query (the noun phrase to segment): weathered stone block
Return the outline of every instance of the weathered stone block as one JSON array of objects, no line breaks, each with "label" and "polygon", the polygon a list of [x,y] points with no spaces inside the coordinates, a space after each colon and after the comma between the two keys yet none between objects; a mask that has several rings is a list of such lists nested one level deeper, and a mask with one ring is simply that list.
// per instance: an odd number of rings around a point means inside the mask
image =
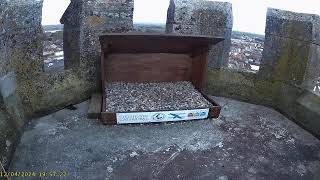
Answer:
[{"label": "weathered stone block", "polygon": [[298,40],[314,43],[320,45],[320,16],[311,14],[298,13],[287,11],[276,9],[269,8],[267,14],[266,35],[270,34],[282,37],[285,37]]},{"label": "weathered stone block", "polygon": [[[79,40],[74,40],[67,38],[64,40],[65,44],[64,50],[67,55],[66,61],[71,61],[70,65],[75,64],[80,67],[82,77],[86,80],[99,82],[99,69],[98,69],[100,62],[100,43],[98,38],[102,33],[119,32],[127,32],[133,30],[133,0],[111,0],[107,1],[97,0],[90,1],[84,0],[72,0],[68,8],[60,21],[66,26],[64,30],[67,37],[71,35]],[[76,41],[74,42],[68,42],[70,41]]]},{"label": "weathered stone block", "polygon": [[222,2],[216,2],[200,0],[193,0],[189,1],[181,0],[171,0],[167,16],[166,33],[175,33],[186,34],[199,35],[216,36],[225,38],[225,40],[219,43],[214,47],[210,50],[209,57],[209,62],[208,64],[210,68],[219,68],[227,66],[231,44],[231,35],[233,22],[232,13],[232,6],[230,3]]},{"label": "weathered stone block", "polygon": [[211,48],[209,52],[209,56],[208,67],[211,68],[227,67],[229,59],[229,54],[231,46],[231,37],[232,29],[225,29],[219,30],[221,29],[216,29],[216,30],[213,34],[214,37],[216,33],[220,35],[216,35],[225,38],[225,40],[221,42],[220,42]]},{"label": "weathered stone block", "polygon": [[303,87],[311,91],[315,91],[314,90],[317,85],[320,85],[319,83],[320,81],[320,46],[315,44],[310,44],[309,56],[308,59],[305,76],[304,75]]},{"label": "weathered stone block", "polygon": [[[47,73],[43,72],[42,44],[43,38],[43,33],[41,24],[42,0],[14,0],[12,1],[1,1],[0,11],[1,15],[0,34],[0,66],[0,74],[4,75],[12,71],[16,72],[16,80],[17,86],[14,94],[8,96],[4,99],[6,109],[13,118],[12,122],[16,121],[24,118],[16,116],[20,110],[28,117],[32,116],[36,113],[44,113],[62,108],[68,105],[87,99],[97,88],[96,83],[86,81],[80,77],[82,71],[77,68],[70,71]],[[72,27],[80,25],[80,21],[74,21],[73,13],[69,19]],[[16,104],[21,96],[22,107],[17,109],[18,105]],[[21,120],[18,124],[23,124]],[[79,57],[77,61],[79,65]],[[77,28],[78,32],[81,29]],[[77,47],[80,47],[78,42]]]},{"label": "weathered stone block", "polygon": [[320,97],[310,92],[298,87],[288,84],[283,83],[281,88],[279,92],[279,95],[277,99],[277,105],[273,107],[290,118],[298,124],[306,129],[310,132],[314,134],[315,136],[320,137],[320,120],[319,122],[320,116]]},{"label": "weathered stone block", "polygon": [[1,34],[1,28],[0,31],[0,76],[2,76],[6,74],[7,73],[7,69],[8,59],[5,57],[7,56],[6,53],[6,46],[5,35],[3,34]]},{"label": "weathered stone block", "polygon": [[219,37],[224,37],[230,35],[232,31],[232,29],[226,28],[213,28],[202,26],[193,25],[173,24],[172,27],[171,33],[185,34],[196,35],[205,35]]},{"label": "weathered stone block", "polygon": [[100,93],[96,93],[92,95],[90,100],[90,104],[88,109],[88,113],[87,115],[88,119],[99,119],[100,117],[101,112],[102,112],[101,106],[102,102],[102,94]]},{"label": "weathered stone block", "polygon": [[42,7],[43,1],[41,0],[15,0],[11,1],[8,1],[8,2],[5,7],[5,15],[2,21],[7,32],[19,31],[21,29],[38,27],[42,28],[41,27]]},{"label": "weathered stone block", "polygon": [[196,24],[201,25],[199,26],[222,28],[227,28],[232,29],[233,25],[232,6],[232,4],[225,2],[202,1],[200,1],[200,2],[200,9],[196,9],[193,14],[196,18],[197,16],[196,23]]},{"label": "weathered stone block", "polygon": [[6,10],[8,6],[8,2],[6,1],[0,1],[0,76],[2,76],[6,74],[7,73],[6,71],[7,67],[6,67],[8,63],[6,56],[6,49],[5,51],[6,43],[5,32],[4,23],[6,15]]},{"label": "weathered stone block", "polygon": [[275,36],[269,35],[265,37],[265,43],[263,55],[259,73],[258,72],[259,76],[267,79],[287,82],[296,85],[301,85],[303,82],[305,74],[311,51],[311,44],[307,42],[286,38]]},{"label": "weathered stone block", "polygon": [[64,69],[71,69],[77,67],[79,67],[80,51],[79,42],[80,32],[79,28],[70,26],[71,25],[64,25],[64,29],[66,29],[63,32],[64,39],[63,37],[64,44],[63,42],[64,56]]},{"label": "weathered stone block", "polygon": [[218,70],[209,70],[207,74],[207,78],[205,91],[209,94],[214,94],[212,95],[218,96],[227,97],[243,101],[259,104],[271,106],[275,104],[274,102],[277,95],[279,91],[279,88],[281,84],[280,82],[272,82],[257,78],[256,74],[245,72],[238,72],[228,69],[222,69]]},{"label": "weathered stone block", "polygon": [[6,167],[8,167],[10,162],[11,157],[14,151],[14,149],[20,135],[21,130],[24,123],[23,110],[21,106],[21,102],[18,95],[16,91],[17,86],[15,77],[14,73],[11,73],[6,76],[0,78],[0,162]]},{"label": "weathered stone block", "polygon": [[35,27],[35,28],[20,29],[19,31],[15,32],[9,32],[5,34],[6,40],[6,57],[8,60],[8,71],[13,71],[13,70],[17,73],[18,79],[34,78],[32,76],[43,72],[43,33],[42,28]]},{"label": "weathered stone block", "polygon": [[232,14],[232,6],[230,3],[222,2],[217,2],[201,0],[193,0],[189,1],[181,0],[171,0],[167,16],[167,24],[195,25],[215,27],[222,28],[232,28],[233,23]]},{"label": "weathered stone block", "polygon": [[27,117],[44,114],[61,109],[69,105],[80,102],[89,98],[92,92],[97,91],[96,81],[91,81],[93,82],[83,80],[80,76],[80,72],[77,70],[66,70],[60,71],[47,73],[43,73],[31,79],[26,80],[19,82],[18,88],[18,92],[23,98],[23,104],[27,104],[29,106],[25,107],[25,113]]},{"label": "weathered stone block", "polygon": [[15,73],[12,72],[3,77],[0,77],[0,91],[6,110],[12,118],[12,121],[14,125],[17,129],[21,129],[23,127],[25,119],[24,114],[24,110],[19,94],[18,96],[17,87],[17,82]]},{"label": "weathered stone block", "polygon": [[[29,96],[24,96],[24,93],[20,93],[22,89],[27,89],[21,86],[21,82],[33,82],[32,79],[40,75],[43,71],[43,63],[42,52],[43,46],[42,42],[43,38],[43,33],[41,23],[42,0],[13,0],[11,1],[1,1],[1,13],[4,17],[1,21],[1,29],[0,40],[1,44],[0,57],[1,55],[0,62],[1,66],[0,71],[2,77],[12,71],[16,74],[15,78],[17,84],[16,95],[11,95],[5,98],[6,106],[8,113],[16,119],[20,127],[23,122],[19,120],[25,118],[17,116],[18,110],[22,112],[27,109],[30,109],[30,105]],[[20,101],[20,96],[23,106],[19,110],[14,103]],[[32,86],[32,83],[29,85]]]},{"label": "weathered stone block", "polygon": [[3,77],[0,77],[0,92],[3,98],[6,98],[14,94],[17,88],[16,79],[15,75],[12,71],[11,73]]},{"label": "weathered stone block", "polygon": [[11,159],[11,157],[14,151],[14,147],[15,143],[18,139],[19,135],[19,131],[13,127],[10,123],[12,119],[10,117],[6,111],[3,103],[0,97],[0,162],[6,167],[8,167]]},{"label": "weathered stone block", "polygon": [[43,48],[42,41],[43,37],[42,32],[41,20],[42,4],[42,0],[28,0],[24,1],[20,0],[14,0],[12,1],[1,1],[1,7],[0,12],[2,15],[0,26],[0,43],[1,51],[0,49],[1,60],[1,74],[3,75],[11,71],[15,71],[18,79],[22,79],[29,78],[36,74],[41,73],[43,68],[42,49]]}]

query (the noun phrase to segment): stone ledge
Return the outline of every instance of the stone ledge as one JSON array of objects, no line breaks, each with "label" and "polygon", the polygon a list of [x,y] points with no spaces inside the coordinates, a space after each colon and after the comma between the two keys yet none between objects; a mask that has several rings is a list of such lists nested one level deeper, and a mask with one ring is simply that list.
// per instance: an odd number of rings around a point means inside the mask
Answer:
[{"label": "stone ledge", "polygon": [[244,72],[237,72],[233,70],[225,69],[221,69],[219,70],[209,70],[207,76],[206,87],[205,91],[209,94],[212,94],[216,96],[220,96],[257,104],[268,106],[274,108],[288,117],[318,137],[320,137],[320,112],[319,108],[320,106],[320,97],[300,87],[290,84],[290,83],[278,80],[273,80],[273,81],[262,78],[256,74]]}]

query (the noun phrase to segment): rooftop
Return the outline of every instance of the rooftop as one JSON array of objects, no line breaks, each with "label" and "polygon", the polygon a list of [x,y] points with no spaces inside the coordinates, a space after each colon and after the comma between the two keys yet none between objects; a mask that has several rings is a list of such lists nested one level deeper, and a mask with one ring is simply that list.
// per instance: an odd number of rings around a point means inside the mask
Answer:
[{"label": "rooftop", "polygon": [[187,122],[132,125],[104,126],[97,120],[87,120],[87,114],[88,102],[84,102],[75,106],[77,110],[65,109],[50,115],[31,121],[27,126],[13,158],[10,171],[29,171],[33,172],[48,171],[68,172],[68,178],[79,179],[196,179],[314,179],[320,176],[320,141],[281,114],[269,108],[219,97],[212,98],[223,107],[222,113],[219,119]]}]

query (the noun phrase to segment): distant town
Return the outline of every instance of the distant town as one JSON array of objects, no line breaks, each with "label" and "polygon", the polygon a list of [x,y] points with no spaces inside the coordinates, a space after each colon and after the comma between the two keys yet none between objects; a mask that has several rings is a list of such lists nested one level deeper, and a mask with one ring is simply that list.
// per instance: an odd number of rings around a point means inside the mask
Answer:
[{"label": "distant town", "polygon": [[[262,55],[264,43],[264,36],[262,35],[255,34],[243,32],[233,31],[232,36],[232,44],[229,58],[230,57],[229,61],[228,68],[235,69],[240,71],[253,72],[258,72]],[[63,69],[64,65],[63,52],[63,25],[51,25],[47,26],[43,26],[45,34],[44,49],[44,70],[49,71]],[[143,24],[134,24],[134,29],[139,32],[154,33],[160,33],[165,31],[165,24]]]},{"label": "distant town", "polygon": [[44,46],[43,56],[44,58],[44,69],[46,72],[49,71],[64,69],[64,63],[63,42],[63,25],[51,25],[49,26],[45,26],[43,27],[45,35],[43,44]]},{"label": "distant town", "polygon": [[264,37],[265,36],[256,34],[234,31],[233,30],[231,42],[232,43],[231,48],[231,50],[229,54],[229,62],[228,67],[232,69],[243,70],[241,71],[257,72],[259,71],[262,55],[264,44]]}]

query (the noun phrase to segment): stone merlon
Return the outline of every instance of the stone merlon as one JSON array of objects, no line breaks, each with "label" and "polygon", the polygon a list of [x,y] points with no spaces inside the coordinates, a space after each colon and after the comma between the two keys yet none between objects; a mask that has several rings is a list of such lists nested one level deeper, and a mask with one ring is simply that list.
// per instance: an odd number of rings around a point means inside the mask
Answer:
[{"label": "stone merlon", "polygon": [[218,2],[199,0],[186,1],[184,0],[171,0],[168,10],[166,28],[166,33],[174,33],[189,34],[198,35],[217,36],[225,38],[225,40],[214,47],[210,50],[209,55],[209,62],[208,64],[210,68],[218,69],[222,67],[226,67],[228,63],[229,55],[231,44],[231,35],[233,23],[232,7],[232,3],[222,2]]},{"label": "stone merlon", "polygon": [[91,80],[96,80],[98,76],[97,66],[100,60],[100,45],[98,39],[100,34],[114,32],[127,32],[133,30],[133,16],[134,4],[133,0],[108,0],[110,1],[94,0],[90,1],[86,0],[72,0],[69,6],[60,20],[63,25],[64,23],[64,44],[65,60],[66,70],[76,66],[83,69],[83,78]]},{"label": "stone merlon", "polygon": [[265,34],[271,34],[277,36],[314,43],[315,44],[320,45],[320,16],[312,14],[299,13],[287,11],[276,9],[269,8],[267,12],[267,16],[266,29]]}]

